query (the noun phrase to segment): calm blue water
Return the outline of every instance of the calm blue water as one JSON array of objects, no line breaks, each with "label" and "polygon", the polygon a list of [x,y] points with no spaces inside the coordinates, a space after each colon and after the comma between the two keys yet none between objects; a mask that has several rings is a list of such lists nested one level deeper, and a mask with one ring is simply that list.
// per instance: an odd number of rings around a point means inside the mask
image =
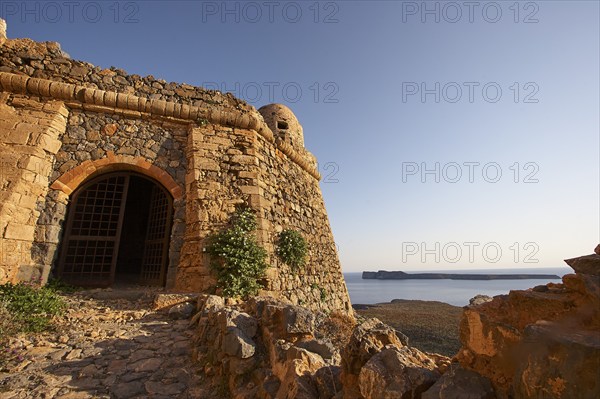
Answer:
[{"label": "calm blue water", "polygon": [[[478,294],[493,296],[507,293],[511,290],[525,289],[551,282],[560,282],[560,280],[545,280],[541,279],[525,280],[498,280],[484,281],[448,280],[362,280],[362,273],[344,273],[345,279],[352,304],[371,304],[385,302],[389,302],[394,299],[404,299],[438,301],[445,302],[457,306],[464,306],[469,303],[469,299]],[[558,268],[510,269],[462,270],[429,270],[425,272],[462,273],[517,274],[554,274],[562,277],[564,274],[573,273],[572,269],[568,267],[556,267]],[[415,270],[408,273],[417,273]]]}]

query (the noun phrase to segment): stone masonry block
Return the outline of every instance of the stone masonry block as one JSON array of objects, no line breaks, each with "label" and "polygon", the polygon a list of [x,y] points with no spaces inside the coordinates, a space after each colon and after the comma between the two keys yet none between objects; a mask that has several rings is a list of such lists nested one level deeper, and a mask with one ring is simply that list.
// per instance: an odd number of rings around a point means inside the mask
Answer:
[{"label": "stone masonry block", "polygon": [[33,240],[34,234],[34,226],[22,225],[24,224],[9,223],[3,238],[20,240],[29,241]]},{"label": "stone masonry block", "polygon": [[62,146],[62,142],[54,138],[47,134],[43,134],[40,139],[40,145],[48,152],[52,154],[56,154],[61,147]]}]

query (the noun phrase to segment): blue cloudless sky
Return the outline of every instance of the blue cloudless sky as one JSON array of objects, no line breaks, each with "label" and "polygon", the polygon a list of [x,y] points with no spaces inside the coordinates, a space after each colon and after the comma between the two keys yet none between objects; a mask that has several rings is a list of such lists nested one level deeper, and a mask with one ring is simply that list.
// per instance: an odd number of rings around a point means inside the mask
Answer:
[{"label": "blue cloudless sky", "polygon": [[408,270],[562,266],[562,259],[590,253],[600,240],[599,7],[598,1],[471,2],[423,1],[256,1],[123,1],[29,2],[1,0],[0,15],[8,21],[8,37],[29,37],[39,41],[58,41],[71,56],[104,67],[116,66],[132,73],[233,92],[258,107],[276,101],[291,107],[304,127],[306,147],[317,156],[324,179],[321,185],[344,271],[403,269]]}]

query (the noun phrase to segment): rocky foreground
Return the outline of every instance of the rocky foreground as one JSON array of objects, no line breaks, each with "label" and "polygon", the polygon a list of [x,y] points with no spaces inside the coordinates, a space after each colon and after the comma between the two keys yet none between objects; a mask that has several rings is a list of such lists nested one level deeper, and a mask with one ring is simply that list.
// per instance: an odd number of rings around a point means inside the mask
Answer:
[{"label": "rocky foreground", "polygon": [[206,374],[222,381],[233,398],[381,398],[419,397],[450,367],[450,359],[440,355],[424,353],[408,345],[408,337],[376,319],[355,320],[348,315],[319,313],[271,298],[257,297],[240,304],[225,304],[224,299],[213,295],[201,295],[198,302],[200,310],[192,320],[197,329],[197,347],[194,355],[198,362],[205,365]]},{"label": "rocky foreground", "polygon": [[507,295],[496,296],[493,300],[464,310],[460,328],[462,347],[456,358],[464,368],[476,372],[493,383],[498,398],[586,398],[595,399],[600,397],[600,244],[593,254],[564,261],[575,270],[575,274],[564,275],[560,284],[551,283],[523,291],[512,291]]},{"label": "rocky foreground", "polygon": [[95,300],[81,293],[70,297],[71,308],[61,321],[62,330],[33,339],[18,338],[10,345],[19,352],[0,375],[0,397],[5,398],[251,398],[354,399],[403,398],[428,399],[465,398],[476,399],[517,398],[597,399],[600,395],[600,245],[594,254],[566,261],[576,272],[565,276],[561,284],[552,283],[492,298],[479,298],[463,309],[460,325],[461,348],[453,358],[415,349],[405,335],[377,319],[343,314],[317,312],[269,297],[256,297],[242,303],[213,295],[161,294],[151,301],[149,296],[125,299],[110,299],[110,291],[98,291]]},{"label": "rocky foreground", "polygon": [[564,276],[561,284],[552,283],[491,298],[476,298],[463,312],[460,325],[461,349],[453,359],[431,353],[426,353],[410,346],[407,337],[377,319],[341,320],[340,324],[351,327],[345,339],[332,340],[332,329],[322,327],[331,321],[331,317],[268,298],[255,298],[245,303],[226,305],[221,297],[201,296],[194,324],[198,322],[196,359],[205,364],[205,369],[223,382],[235,398],[368,398],[412,398],[433,399],[456,398],[485,399],[531,398],[594,399],[600,397],[600,245],[594,254],[566,261],[576,272]]}]

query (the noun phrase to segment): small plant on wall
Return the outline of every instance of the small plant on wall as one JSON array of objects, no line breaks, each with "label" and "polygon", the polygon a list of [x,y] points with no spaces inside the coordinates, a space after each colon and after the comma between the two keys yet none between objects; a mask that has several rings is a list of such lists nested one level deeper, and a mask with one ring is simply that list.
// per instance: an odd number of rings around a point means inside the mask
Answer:
[{"label": "small plant on wall", "polygon": [[305,240],[301,233],[292,229],[286,229],[279,234],[277,242],[276,253],[283,262],[290,266],[292,270],[297,271],[306,264],[307,250],[307,245]]},{"label": "small plant on wall", "polygon": [[227,297],[246,297],[257,294],[262,285],[260,281],[264,276],[267,265],[265,261],[267,254],[265,249],[258,245],[254,233],[257,227],[256,216],[251,208],[244,206],[238,208],[232,218],[230,227],[215,234],[211,237],[207,251],[211,256],[211,265],[217,274],[217,287],[222,289],[223,295]]}]

